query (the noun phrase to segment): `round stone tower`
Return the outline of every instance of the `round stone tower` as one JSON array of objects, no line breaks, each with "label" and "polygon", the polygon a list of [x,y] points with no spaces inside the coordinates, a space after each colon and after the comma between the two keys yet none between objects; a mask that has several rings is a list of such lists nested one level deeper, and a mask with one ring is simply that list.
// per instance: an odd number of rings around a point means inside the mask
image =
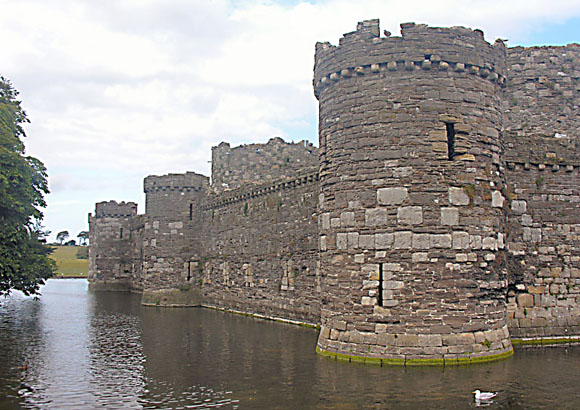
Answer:
[{"label": "round stone tower", "polygon": [[323,42],[316,45],[314,88],[319,104],[320,180],[320,259],[324,281],[321,329],[317,351],[339,358],[397,364],[456,364],[497,359],[513,353],[506,322],[506,264],[504,254],[504,180],[501,94],[505,79],[506,49],[501,40],[492,45],[486,42],[481,31],[462,28],[433,28],[412,23],[401,24],[402,37],[380,37],[378,19],[359,23],[356,31],[344,35],[338,47]]}]

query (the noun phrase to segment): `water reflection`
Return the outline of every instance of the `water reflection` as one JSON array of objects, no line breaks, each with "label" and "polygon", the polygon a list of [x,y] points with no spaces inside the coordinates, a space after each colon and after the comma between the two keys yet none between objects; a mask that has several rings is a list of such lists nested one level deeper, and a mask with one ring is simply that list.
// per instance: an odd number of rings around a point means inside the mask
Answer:
[{"label": "water reflection", "polygon": [[477,366],[438,368],[420,368],[378,367],[335,361],[315,355],[316,332],[308,329],[203,309],[161,309],[140,307],[138,295],[87,291],[85,280],[51,280],[43,289],[43,297],[38,301],[15,294],[0,304],[0,408],[72,408],[77,409],[118,408],[312,408],[316,409],[389,408],[462,409],[476,406],[472,392],[476,388],[488,391],[500,391],[491,408],[579,408],[580,348],[548,348],[520,351],[510,360]]}]

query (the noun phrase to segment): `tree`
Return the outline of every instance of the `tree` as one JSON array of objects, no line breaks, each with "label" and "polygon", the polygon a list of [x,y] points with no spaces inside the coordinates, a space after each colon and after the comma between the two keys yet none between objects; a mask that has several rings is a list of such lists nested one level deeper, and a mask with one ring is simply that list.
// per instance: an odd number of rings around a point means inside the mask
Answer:
[{"label": "tree", "polygon": [[79,240],[79,244],[82,246],[86,246],[87,242],[89,238],[89,232],[87,231],[81,231],[77,236],[77,237]]},{"label": "tree", "polygon": [[45,167],[38,159],[25,155],[25,148],[22,139],[26,136],[22,125],[29,121],[17,98],[18,94],[9,81],[0,75],[0,296],[9,293],[11,289],[17,289],[28,295],[38,293],[39,286],[55,272],[55,263],[47,257],[52,250],[45,244],[45,234],[42,230],[41,223],[43,215],[40,209],[46,206],[44,195],[48,193],[47,176]]},{"label": "tree", "polygon": [[59,244],[63,245],[63,242],[67,240],[69,237],[69,232],[67,231],[62,231],[57,234],[56,239],[61,243]]}]

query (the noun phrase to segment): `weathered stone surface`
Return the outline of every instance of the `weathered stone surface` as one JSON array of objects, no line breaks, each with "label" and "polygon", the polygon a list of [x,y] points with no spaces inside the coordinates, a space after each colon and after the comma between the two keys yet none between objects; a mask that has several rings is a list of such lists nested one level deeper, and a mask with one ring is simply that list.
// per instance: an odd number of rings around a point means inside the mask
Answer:
[{"label": "weathered stone surface", "polygon": [[395,232],[394,235],[394,249],[410,249],[411,247],[412,236],[412,232],[408,231],[402,231],[400,232]]},{"label": "weathered stone surface", "polygon": [[433,248],[451,248],[452,242],[452,236],[449,234],[434,234],[430,235],[430,247]]},{"label": "weathered stone surface", "polygon": [[516,214],[521,214],[525,213],[527,209],[527,205],[526,201],[522,200],[513,200],[511,204],[511,210]]},{"label": "weathered stone surface", "polygon": [[441,208],[441,225],[446,225],[453,226],[458,224],[459,220],[459,213],[457,208],[449,207],[451,208]]},{"label": "weathered stone surface", "polygon": [[430,235],[428,234],[413,234],[412,239],[412,248],[415,249],[429,249],[430,247]]},{"label": "weathered stone surface", "polygon": [[415,225],[423,223],[423,218],[422,207],[418,206],[410,206],[408,207],[404,207],[398,208],[397,217],[398,223],[400,224]]},{"label": "weathered stone surface", "polygon": [[493,191],[492,194],[492,207],[501,208],[502,208],[504,203],[505,199],[501,193],[502,192],[497,191]]},{"label": "weathered stone surface", "polygon": [[408,195],[407,188],[401,187],[395,187],[393,188],[381,188],[377,190],[377,202],[382,205],[398,205],[403,203],[407,199]]},{"label": "weathered stone surface", "polygon": [[463,188],[457,187],[450,187],[448,193],[449,191],[448,197],[449,203],[453,205],[462,206],[469,205],[470,201],[469,197]]},{"label": "weathered stone surface", "polygon": [[467,249],[469,248],[470,238],[469,234],[466,232],[453,232],[452,236],[453,248],[454,249]]},{"label": "weathered stone surface", "polygon": [[373,208],[365,210],[365,226],[379,226],[387,224],[387,210],[382,208]]},{"label": "weathered stone surface", "polygon": [[394,235],[390,233],[378,233],[376,234],[375,235],[375,245],[376,249],[389,249],[392,247],[394,240]]}]

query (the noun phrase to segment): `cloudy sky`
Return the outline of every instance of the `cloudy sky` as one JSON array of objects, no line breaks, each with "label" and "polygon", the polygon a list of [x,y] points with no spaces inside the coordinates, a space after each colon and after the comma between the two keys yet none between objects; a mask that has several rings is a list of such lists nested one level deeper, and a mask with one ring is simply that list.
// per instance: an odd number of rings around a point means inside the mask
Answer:
[{"label": "cloudy sky", "polygon": [[329,41],[335,45],[343,33],[355,30],[358,20],[380,18],[382,27],[399,36],[399,23],[411,21],[437,26],[462,25],[483,30],[487,40],[509,39],[509,46],[580,43],[580,0],[424,1],[356,0],[321,1],[165,0],[0,0],[0,74],[10,79],[19,92],[31,122],[27,127],[27,153],[41,159],[48,168],[50,190],[44,223],[53,238],[60,230],[68,230],[72,237],[88,228],[87,213],[94,211],[95,202],[112,199],[138,201],[140,213],[144,211],[143,177],[152,174],[192,171],[210,175],[211,147],[225,140],[234,145],[265,141],[274,136],[296,141],[307,139],[317,144],[317,105],[311,86],[315,41]]}]

